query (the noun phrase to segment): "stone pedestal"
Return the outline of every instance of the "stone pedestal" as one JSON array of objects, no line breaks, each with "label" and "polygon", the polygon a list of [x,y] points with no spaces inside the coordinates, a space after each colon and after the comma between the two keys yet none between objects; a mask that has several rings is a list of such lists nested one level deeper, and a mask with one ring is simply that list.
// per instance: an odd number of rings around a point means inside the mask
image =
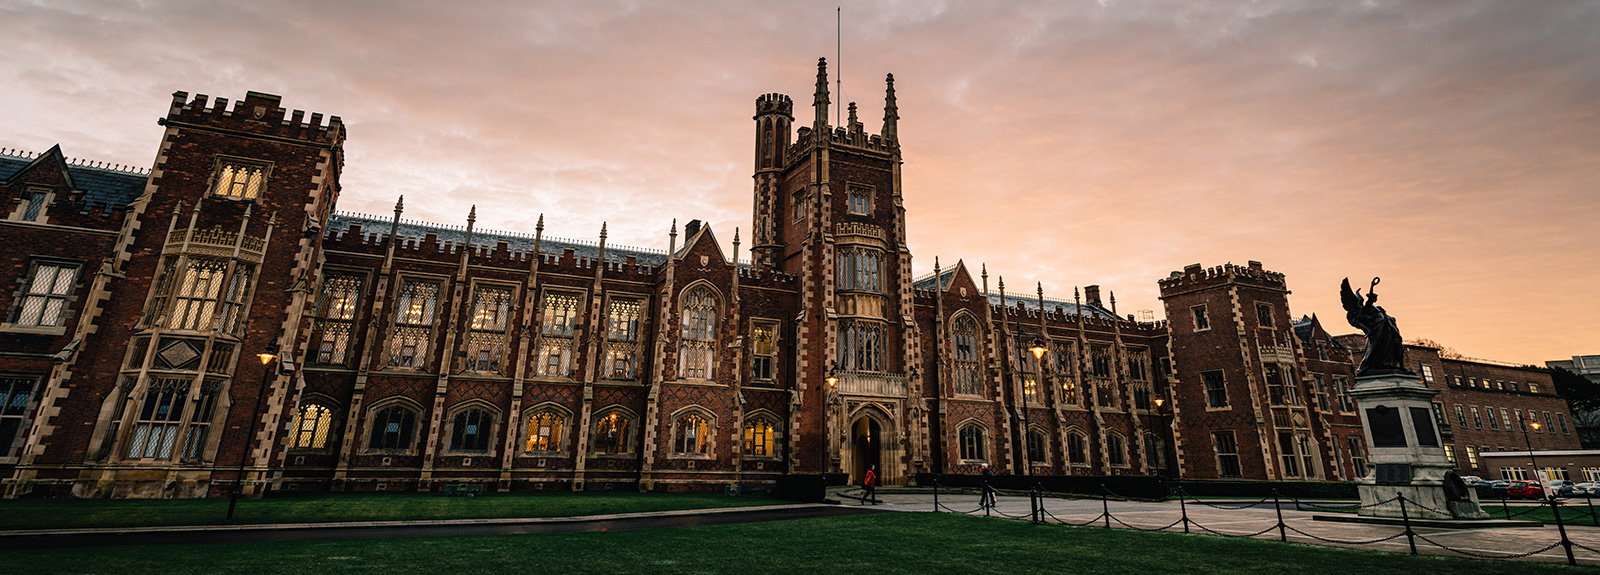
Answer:
[{"label": "stone pedestal", "polygon": [[1474,491],[1457,483],[1454,497],[1447,495],[1446,473],[1454,469],[1446,455],[1436,427],[1431,398],[1439,392],[1426,387],[1416,376],[1385,375],[1381,376],[1358,377],[1351,395],[1357,402],[1369,451],[1370,472],[1360,480],[1358,489],[1363,507],[1358,513],[1363,516],[1402,517],[1402,509],[1398,501],[1375,505],[1403,494],[1407,504],[1404,513],[1414,519],[1489,519],[1488,515],[1481,510]]}]

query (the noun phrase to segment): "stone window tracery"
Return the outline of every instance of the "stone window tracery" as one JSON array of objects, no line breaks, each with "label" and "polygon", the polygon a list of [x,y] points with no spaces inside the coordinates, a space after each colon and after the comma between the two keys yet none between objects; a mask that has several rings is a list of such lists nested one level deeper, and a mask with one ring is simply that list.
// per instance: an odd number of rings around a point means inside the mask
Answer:
[{"label": "stone window tracery", "polygon": [[708,286],[698,285],[688,290],[683,296],[682,335],[680,346],[680,377],[691,379],[713,379],[715,375],[718,305],[718,298]]},{"label": "stone window tracery", "polygon": [[330,274],[324,283],[322,293],[314,313],[315,318],[311,337],[312,359],[315,363],[331,365],[343,365],[347,361],[363,276],[352,274]]},{"label": "stone window tracery", "polygon": [[982,396],[977,330],[976,323],[970,316],[962,315],[957,317],[952,328],[952,342],[955,349],[953,358],[954,392],[959,395]]},{"label": "stone window tracery", "polygon": [[536,370],[539,375],[547,377],[570,378],[573,374],[572,358],[579,317],[579,296],[573,293],[547,292],[543,295],[541,331],[539,343],[538,362]]},{"label": "stone window tracery", "polygon": [[636,380],[636,375],[642,303],[640,300],[619,298],[610,300],[607,318],[606,362],[603,371],[605,378],[619,380]]},{"label": "stone window tracery", "polygon": [[404,282],[397,298],[395,328],[391,337],[388,366],[423,370],[427,367],[432,335],[432,328],[437,312],[439,283],[408,280]]},{"label": "stone window tracery", "polygon": [[291,447],[298,449],[312,449],[319,450],[327,448],[333,427],[333,409],[321,403],[314,402],[301,405],[297,412],[294,436],[291,442]]},{"label": "stone window tracery", "polygon": [[527,432],[524,447],[524,451],[537,454],[555,454],[561,450],[566,424],[565,414],[551,407],[536,410],[528,416],[526,427]]},{"label": "stone window tracery", "polygon": [[986,429],[976,423],[969,423],[959,428],[958,434],[959,444],[959,458],[966,462],[986,462]]},{"label": "stone window tracery", "polygon": [[509,289],[498,287],[477,287],[474,292],[467,342],[465,370],[486,373],[501,373],[502,362],[507,346],[506,338],[511,310],[511,293]]}]

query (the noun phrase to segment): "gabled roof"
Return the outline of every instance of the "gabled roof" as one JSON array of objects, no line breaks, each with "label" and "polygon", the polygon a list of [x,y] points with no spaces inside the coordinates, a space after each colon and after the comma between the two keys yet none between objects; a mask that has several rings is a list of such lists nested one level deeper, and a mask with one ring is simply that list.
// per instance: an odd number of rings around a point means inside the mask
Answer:
[{"label": "gabled roof", "polygon": [[141,195],[148,180],[147,174],[96,166],[74,164],[61,155],[58,145],[45,152],[31,158],[0,152],[0,184],[12,184],[15,177],[36,166],[52,163],[64,173],[66,181],[72,189],[84,193],[83,201],[86,205],[103,204],[112,208],[126,207]]},{"label": "gabled roof", "polygon": [[940,286],[947,290],[951,284],[952,278],[956,273],[956,267],[953,267],[943,270],[938,274],[938,282],[936,287],[934,274],[930,273],[917,279],[913,280],[913,288],[923,290],[932,290]]},{"label": "gabled roof", "polygon": [[1327,340],[1334,349],[1347,350],[1347,347],[1327,333],[1316,316],[1304,316],[1300,319],[1292,322],[1295,334],[1301,341],[1303,345],[1310,346],[1314,345],[1315,332],[1319,330],[1328,335]]},{"label": "gabled roof", "polygon": [[[395,234],[402,238],[421,241],[427,233],[434,232],[440,241],[460,244],[465,241],[465,227],[401,219]],[[352,224],[360,223],[363,233],[387,234],[392,220],[363,214],[335,212],[329,219],[328,228],[342,233],[347,232]],[[491,248],[501,241],[507,241],[510,250],[531,251],[534,247],[534,235],[474,228],[471,244]],[[560,238],[544,235],[540,243],[540,253],[560,255],[565,249],[571,248],[578,257],[594,258],[598,256],[598,243]],[[666,262],[665,252],[611,244],[606,245],[607,259],[622,260],[633,254],[640,264],[655,266]]]}]

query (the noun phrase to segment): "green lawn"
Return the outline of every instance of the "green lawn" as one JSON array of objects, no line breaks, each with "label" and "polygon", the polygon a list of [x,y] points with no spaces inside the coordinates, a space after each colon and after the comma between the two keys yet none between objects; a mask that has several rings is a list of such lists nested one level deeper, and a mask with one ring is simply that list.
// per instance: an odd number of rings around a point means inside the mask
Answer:
[{"label": "green lawn", "polygon": [[[783,504],[788,502],[761,495],[730,497],[720,494],[681,494],[619,492],[493,493],[477,497],[448,497],[427,493],[316,494],[239,500],[234,523],[282,523],[391,520],[577,516],[620,513]],[[226,511],[227,499],[181,500],[17,499],[0,501],[0,530],[82,527],[116,527],[170,525],[200,525],[221,523]]]},{"label": "green lawn", "polygon": [[1140,573],[1226,574],[1357,573],[1364,575],[1450,573],[1537,575],[1543,573],[1593,573],[1592,569],[1558,565],[1416,556],[1208,536],[1035,525],[1026,522],[944,514],[896,513],[819,519],[638,531],[374,540],[126,547],[0,552],[8,573],[228,573],[259,574],[267,564],[274,575],[337,573],[660,573],[735,574],[770,573],[919,574]]}]

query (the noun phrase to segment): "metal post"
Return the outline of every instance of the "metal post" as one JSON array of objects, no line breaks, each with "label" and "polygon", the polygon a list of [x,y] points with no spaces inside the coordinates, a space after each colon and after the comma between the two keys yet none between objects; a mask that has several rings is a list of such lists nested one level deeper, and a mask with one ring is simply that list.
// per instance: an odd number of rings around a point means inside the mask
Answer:
[{"label": "metal post", "polygon": [[1030,489],[1030,510],[1031,520],[1034,524],[1039,522],[1040,514],[1039,510],[1040,506],[1040,494],[1036,485],[1034,488]]},{"label": "metal post", "polygon": [[1102,503],[1104,522],[1105,528],[1109,529],[1111,527],[1110,522],[1110,517],[1107,500],[1108,490],[1103,483],[1101,489]]},{"label": "metal post", "polygon": [[1597,516],[1594,509],[1593,501],[1593,497],[1591,496],[1586,499],[1589,508],[1589,512],[1593,525],[1600,526],[1600,516]]},{"label": "metal post", "polygon": [[1573,544],[1568,537],[1559,510],[1560,503],[1551,498],[1548,502],[1551,506],[1561,539],[1560,543],[1564,547],[1569,565],[1577,565],[1572,549]]},{"label": "metal post", "polygon": [[1401,508],[1403,521],[1405,529],[1404,533],[1407,536],[1410,547],[1410,553],[1414,555],[1418,554],[1415,543],[1415,534],[1411,527],[1409,520],[1409,516],[1406,505],[1406,500],[1403,493],[1397,493],[1397,497]]},{"label": "metal post", "polygon": [[1184,529],[1184,533],[1190,533],[1189,520],[1186,509],[1186,499],[1187,495],[1185,491],[1180,487],[1178,491],[1180,500],[1180,507],[1182,515],[1182,520]]},{"label": "metal post", "polygon": [[1506,497],[1506,491],[1502,490],[1500,493],[1500,497],[1502,504],[1502,509],[1505,516],[1505,519],[1509,520],[1511,519],[1511,515]]},{"label": "metal post", "polygon": [[1281,505],[1279,495],[1275,488],[1272,492],[1277,520],[1277,527],[1280,533],[1280,541],[1286,541],[1285,523],[1284,523],[1281,511]]},{"label": "metal post", "polygon": [[939,483],[936,478],[933,482],[934,508],[933,511],[937,513],[940,509],[940,505],[938,496],[939,494],[938,487],[939,489]]},{"label": "metal post", "polygon": [[255,406],[252,412],[251,418],[245,428],[245,444],[241,454],[233,488],[230,492],[229,501],[224,521],[229,523],[233,520],[238,499],[241,494],[244,483],[251,446],[254,442],[254,433],[264,399],[274,374],[274,369],[270,367],[271,362],[276,359],[277,350],[276,342],[266,347],[266,354],[261,354],[264,372],[261,386],[256,396]]}]

